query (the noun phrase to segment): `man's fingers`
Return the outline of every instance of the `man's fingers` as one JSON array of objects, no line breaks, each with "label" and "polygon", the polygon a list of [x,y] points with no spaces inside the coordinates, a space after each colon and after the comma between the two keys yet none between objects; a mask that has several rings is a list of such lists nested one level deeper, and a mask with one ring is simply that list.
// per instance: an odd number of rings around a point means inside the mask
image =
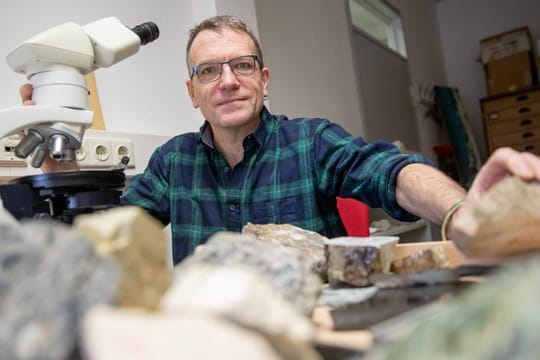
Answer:
[{"label": "man's fingers", "polygon": [[32,99],[33,88],[31,84],[25,84],[20,87],[20,95],[24,106],[25,105],[34,105],[34,101]]}]

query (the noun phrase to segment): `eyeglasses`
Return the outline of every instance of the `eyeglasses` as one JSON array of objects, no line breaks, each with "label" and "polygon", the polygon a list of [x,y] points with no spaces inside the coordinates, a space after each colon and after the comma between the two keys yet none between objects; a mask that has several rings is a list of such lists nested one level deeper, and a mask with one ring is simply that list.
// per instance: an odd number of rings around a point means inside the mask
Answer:
[{"label": "eyeglasses", "polygon": [[256,66],[256,62],[260,62],[258,55],[247,55],[231,59],[227,61],[203,63],[192,67],[191,79],[195,73],[203,84],[218,80],[221,76],[224,64],[228,64],[234,74],[239,75],[248,76],[254,73]]}]

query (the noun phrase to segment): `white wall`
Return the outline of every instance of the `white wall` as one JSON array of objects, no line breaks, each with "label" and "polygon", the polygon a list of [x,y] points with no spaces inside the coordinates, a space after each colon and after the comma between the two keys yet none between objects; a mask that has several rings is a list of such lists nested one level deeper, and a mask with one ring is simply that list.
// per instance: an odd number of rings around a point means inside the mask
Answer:
[{"label": "white wall", "polygon": [[365,133],[364,137],[371,142],[379,139],[392,141],[399,140],[409,150],[419,151],[420,147],[416,120],[409,90],[411,81],[409,75],[408,62],[400,56],[392,52],[369,38],[361,32],[354,31],[353,38],[355,57],[357,81],[361,94],[360,100],[363,110]]},{"label": "white wall", "polygon": [[[341,124],[354,134],[376,139],[386,132],[385,138],[392,140],[399,137],[399,116],[395,118],[396,129],[385,126],[377,128],[377,110],[369,111],[369,109],[398,110],[392,108],[397,101],[408,115],[412,111],[405,108],[413,102],[406,88],[398,98],[391,96],[395,91],[381,95],[372,91],[377,81],[360,76],[357,83],[354,77],[356,65],[353,52],[353,34],[349,26],[347,1],[276,0],[272,1],[255,0],[261,40],[267,64],[270,68],[270,94],[272,111],[297,116],[319,116],[326,117]],[[407,63],[411,83],[427,84],[431,82],[445,83],[445,74],[436,15],[435,4],[432,0],[417,0],[413,2],[402,0],[393,0],[389,2],[402,13],[409,56]],[[422,109],[415,109],[418,137],[412,136],[410,146],[433,158],[432,146],[441,143],[441,131],[433,121],[424,117]],[[390,86],[390,80],[382,80],[381,87]],[[372,57],[376,54],[369,53],[358,56]],[[368,74],[372,70],[368,68],[363,71]]]},{"label": "white wall", "polygon": [[355,76],[348,16],[344,1],[328,0],[255,0],[262,49],[266,65],[270,68],[270,78],[269,93],[272,113],[286,114],[290,117],[307,116],[328,118],[342,125],[355,135],[359,136],[364,134],[363,121]]},{"label": "white wall", "polygon": [[[435,3],[433,0],[388,0],[390,4],[397,8],[401,14],[404,29],[408,55],[408,63],[411,83],[419,85],[439,84],[443,85],[447,83],[438,22]],[[425,116],[425,109],[416,105],[415,109],[420,147],[421,152],[434,160],[433,146],[446,142],[443,130],[432,119]]]},{"label": "white wall", "polygon": [[486,150],[483,125],[481,116],[480,99],[487,96],[484,74],[482,64],[478,61],[480,54],[480,40],[489,36],[524,26],[529,26],[534,39],[540,38],[540,0],[445,0],[438,3],[437,10],[440,27],[441,39],[446,68],[447,77],[449,85],[459,88],[464,105],[467,114],[482,155],[486,156]]}]

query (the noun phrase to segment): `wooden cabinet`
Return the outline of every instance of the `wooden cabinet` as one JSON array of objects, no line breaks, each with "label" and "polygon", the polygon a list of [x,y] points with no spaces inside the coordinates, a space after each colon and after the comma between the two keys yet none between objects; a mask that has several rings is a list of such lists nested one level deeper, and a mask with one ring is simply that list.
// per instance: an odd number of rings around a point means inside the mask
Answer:
[{"label": "wooden cabinet", "polygon": [[486,139],[489,155],[498,147],[508,146],[521,151],[528,151],[540,156],[540,88],[534,88],[527,90],[509,94],[483,98],[481,102]]}]

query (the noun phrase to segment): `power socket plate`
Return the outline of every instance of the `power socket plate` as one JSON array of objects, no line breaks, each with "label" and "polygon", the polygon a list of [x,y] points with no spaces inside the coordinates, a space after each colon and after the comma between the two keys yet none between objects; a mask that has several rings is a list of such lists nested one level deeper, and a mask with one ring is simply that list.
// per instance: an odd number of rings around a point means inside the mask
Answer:
[{"label": "power socket plate", "polygon": [[15,146],[19,144],[21,138],[17,135],[13,135],[0,139],[0,166],[11,167],[26,167],[27,165],[24,159],[21,159],[15,156],[14,151]]},{"label": "power socket plate", "polygon": [[133,145],[132,140],[123,138],[93,137],[89,136],[85,136],[80,149],[76,151],[77,160],[80,168],[111,168],[119,165],[123,156],[129,156],[129,163],[127,164],[127,168],[135,168],[135,163]]}]

